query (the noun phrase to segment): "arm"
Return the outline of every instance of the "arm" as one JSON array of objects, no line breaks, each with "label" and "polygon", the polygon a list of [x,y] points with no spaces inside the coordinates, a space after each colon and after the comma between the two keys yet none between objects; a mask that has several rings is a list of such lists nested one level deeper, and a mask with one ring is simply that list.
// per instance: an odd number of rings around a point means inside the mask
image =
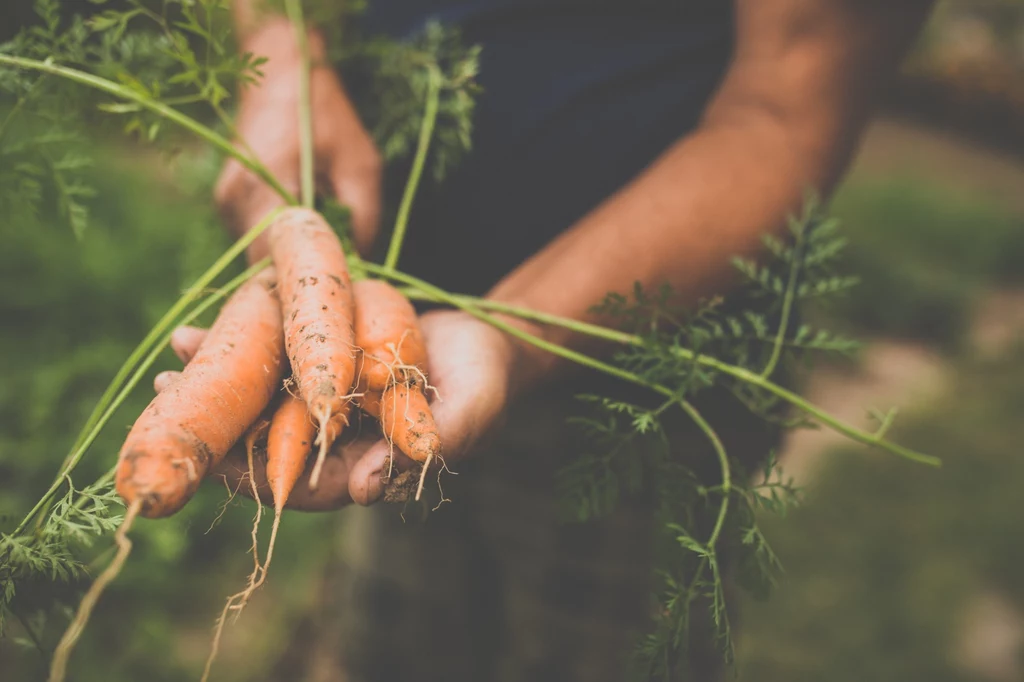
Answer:
[{"label": "arm", "polygon": [[[852,154],[882,81],[894,70],[930,8],[931,0],[737,0],[737,47],[734,60],[698,129],[671,147],[642,174],[500,282],[490,294],[491,298],[575,319],[592,318],[587,311],[610,291],[629,292],[637,281],[649,290],[667,282],[688,304],[728,286],[730,257],[757,252],[762,234],[779,229],[799,205],[807,187],[827,194],[840,178]],[[558,358],[527,348],[521,383],[528,385],[557,368]],[[579,346],[581,342],[564,329],[531,329],[558,343]]]}]

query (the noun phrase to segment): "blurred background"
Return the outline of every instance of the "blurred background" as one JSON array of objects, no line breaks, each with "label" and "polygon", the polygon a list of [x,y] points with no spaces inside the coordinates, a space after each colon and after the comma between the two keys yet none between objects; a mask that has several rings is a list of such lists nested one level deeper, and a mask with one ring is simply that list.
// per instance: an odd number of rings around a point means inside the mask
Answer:
[{"label": "blurred background", "polygon": [[[762,682],[1024,680],[1024,456],[1024,117],[1024,1],[949,0],[942,2],[885,103],[832,207],[851,241],[848,269],[864,281],[841,305],[827,312],[830,322],[866,340],[862,353],[847,363],[816,367],[804,380],[809,399],[853,422],[868,424],[867,408],[901,408],[895,435],[901,443],[944,458],[942,470],[931,470],[844,444],[823,431],[799,432],[787,441],[782,464],[806,490],[806,504],[785,519],[765,521],[787,571],[769,602],[744,601],[740,623],[740,679]],[[3,223],[4,247],[0,253],[0,437],[0,525],[20,517],[47,485],[57,462],[120,362],[189,282],[228,244],[204,195],[217,172],[214,158],[181,164],[116,140],[98,141],[91,227],[81,242],[64,228],[31,232]],[[252,507],[211,486],[174,519],[137,524],[135,555],[98,609],[76,653],[74,680],[177,680],[195,677],[207,653],[211,625],[226,596],[240,589],[252,564],[248,552]],[[325,566],[338,549],[339,516],[286,515],[272,576],[238,625],[228,628],[216,678],[220,680],[288,680],[292,657],[317,655],[305,646],[320,624],[310,620]],[[58,633],[12,619],[0,644],[0,680],[36,680],[45,667],[29,630],[49,649]],[[150,398],[142,389],[124,407],[98,444],[82,476],[101,474],[103,451],[113,459],[127,425]],[[0,9],[0,28],[13,31],[20,2]],[[333,679],[327,662],[313,666],[315,679]],[[157,366],[177,366],[169,352]]]}]

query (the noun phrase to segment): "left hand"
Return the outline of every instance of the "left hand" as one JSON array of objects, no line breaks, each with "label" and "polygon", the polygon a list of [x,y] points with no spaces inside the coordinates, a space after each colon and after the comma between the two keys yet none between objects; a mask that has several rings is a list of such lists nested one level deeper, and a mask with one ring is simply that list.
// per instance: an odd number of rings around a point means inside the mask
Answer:
[{"label": "left hand", "polygon": [[[436,310],[420,317],[428,358],[428,395],[442,445],[442,459],[449,467],[471,453],[482,437],[499,422],[513,395],[521,386],[520,378],[531,374],[523,364],[532,361],[507,334],[463,312]],[[383,438],[368,444],[365,440],[342,448],[341,456],[328,458],[319,488],[314,492],[299,482],[288,507],[311,510],[332,509],[354,502],[361,505],[369,505],[379,500],[385,487],[381,480],[392,448]],[[183,326],[172,335],[171,346],[184,363],[191,359],[205,335],[205,331]],[[233,489],[247,469],[245,458],[233,451],[214,472],[227,476]],[[166,372],[157,376],[154,382],[157,392],[167,386],[175,373]],[[406,457],[396,456],[396,465],[401,469],[412,464]],[[258,469],[256,475],[261,488],[267,484]],[[241,492],[248,492],[248,486],[240,486]]]}]

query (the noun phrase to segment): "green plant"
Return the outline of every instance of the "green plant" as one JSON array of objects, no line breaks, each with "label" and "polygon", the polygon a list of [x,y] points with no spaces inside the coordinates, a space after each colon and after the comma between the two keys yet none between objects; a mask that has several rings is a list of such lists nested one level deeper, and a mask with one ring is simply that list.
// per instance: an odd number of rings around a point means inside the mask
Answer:
[{"label": "green plant", "polygon": [[[670,291],[610,295],[601,307],[621,321],[619,328],[602,327],[451,293],[397,270],[411,204],[430,156],[437,176],[469,146],[476,50],[461,48],[450,33],[431,25],[422,40],[405,46],[372,41],[348,48],[349,64],[372,64],[370,102],[377,106],[381,149],[390,157],[413,153],[412,167],[383,265],[350,256],[350,269],[402,285],[409,296],[455,307],[544,350],[649,391],[659,402],[652,408],[610,396],[586,397],[597,413],[579,423],[595,443],[595,455],[574,463],[561,477],[568,508],[580,520],[600,515],[613,509],[619,489],[630,489],[640,480],[654,481],[664,553],[659,568],[661,614],[637,651],[640,678],[665,679],[685,656],[691,611],[707,600],[725,657],[733,655],[719,560],[724,547],[738,554],[749,586],[767,585],[779,563],[754,521],[757,508],[785,511],[797,495],[770,461],[759,483],[746,484],[715,430],[693,404],[693,397],[713,389],[728,391],[741,406],[772,423],[790,427],[811,420],[853,439],[921,463],[937,464],[935,459],[900,446],[885,438],[891,415],[872,433],[842,423],[774,381],[777,371],[812,352],[846,352],[849,341],[795,322],[800,301],[827,297],[853,283],[832,270],[844,243],[815,202],[790,223],[787,238],[765,237],[766,262],[735,262],[746,281],[743,295],[758,304],[736,313],[711,300],[694,313],[669,305]],[[16,99],[4,128],[29,109],[58,130],[77,127],[69,112],[98,108],[104,114],[125,118],[124,129],[154,143],[181,144],[168,123],[243,163],[292,204],[297,202],[254,157],[191,113],[196,106],[210,110],[214,124],[231,136],[231,123],[223,107],[230,85],[258,78],[259,58],[232,56],[222,24],[223,0],[164,0],[160,14],[133,0],[122,11],[107,10],[63,28],[57,18],[58,0],[36,0],[42,22],[0,49],[0,85]],[[171,328],[200,314],[266,264],[257,264],[204,298],[204,293],[269,223],[269,217],[224,253],[167,312],[125,362],[97,404],[48,490],[12,530],[0,535],[0,610],[11,609],[20,586],[42,572],[77,574],[84,571],[72,539],[98,536],[114,527],[118,506],[111,497],[109,471],[83,491],[70,488],[71,478],[107,422],[160,355]],[[65,170],[85,168],[82,161],[53,166],[49,126],[12,143],[0,140],[0,153],[17,159],[0,201],[16,207],[27,221],[44,210],[46,186],[84,207],[66,210],[75,233],[86,236],[85,190],[68,193]],[[663,416],[679,411],[706,437],[715,466],[711,478],[699,476],[669,457],[664,446]],[[620,350],[608,361],[548,342],[502,322],[495,311],[569,329],[618,344]],[[303,202],[312,205],[312,155],[305,144]],[[691,523],[698,510],[711,513],[713,524],[706,530]],[[69,635],[60,648],[55,680],[75,638]],[[285,9],[301,25],[300,3],[289,0]],[[302,102],[301,117],[309,139],[309,102]],[[89,610],[83,608],[72,631],[79,631]],[[788,417],[794,407],[801,419]]]}]

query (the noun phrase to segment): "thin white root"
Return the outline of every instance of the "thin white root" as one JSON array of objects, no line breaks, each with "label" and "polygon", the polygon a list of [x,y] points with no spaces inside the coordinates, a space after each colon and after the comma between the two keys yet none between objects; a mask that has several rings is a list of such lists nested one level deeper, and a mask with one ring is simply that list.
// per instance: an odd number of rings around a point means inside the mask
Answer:
[{"label": "thin white root", "polygon": [[256,583],[262,568],[259,560],[258,535],[259,528],[262,518],[262,506],[257,485],[255,480],[254,461],[253,452],[257,435],[253,434],[246,440],[248,471],[251,492],[256,503],[256,511],[251,533],[254,568],[249,577],[247,589],[251,591],[252,586]]},{"label": "thin white root", "polygon": [[443,488],[441,484],[441,475],[446,472],[453,475],[458,475],[449,469],[443,457],[438,456],[441,462],[441,466],[438,471],[437,482],[440,499],[437,505],[431,510],[436,512],[445,502],[451,502],[451,500],[444,495]]},{"label": "thin white root", "polygon": [[206,662],[201,680],[207,682],[214,662],[219,652],[220,643],[229,612],[236,611],[235,618],[236,622],[253,592],[261,585],[265,577],[266,564],[260,565],[258,551],[258,531],[262,516],[262,506],[255,478],[253,452],[257,435],[253,431],[246,438],[248,472],[250,488],[256,504],[256,513],[252,529],[252,549],[254,564],[254,568],[249,577],[246,589],[229,597],[222,611],[215,624],[215,630],[210,653]]},{"label": "thin white root", "polygon": [[50,669],[49,682],[63,682],[66,675],[67,664],[74,647],[85,628],[92,611],[105,589],[120,573],[132,549],[132,543],[127,534],[141,509],[142,499],[135,501],[127,511],[120,527],[114,536],[118,551],[109,565],[97,578],[83,597],[76,614],[55,650]]},{"label": "thin white root", "polygon": [[231,489],[226,475],[221,475],[227,492],[228,496],[220,506],[216,517],[212,521],[210,526],[204,534],[209,534],[220,521],[223,517],[228,507],[236,496],[243,482],[240,478],[234,490]]},{"label": "thin white root", "polygon": [[329,408],[325,414],[318,416],[319,427],[317,437],[314,443],[319,446],[317,458],[310,476],[309,485],[310,490],[315,490],[318,486],[320,477],[331,443],[327,433],[331,416]]},{"label": "thin white root", "polygon": [[421,497],[424,486],[425,478],[431,462],[433,458],[433,455],[428,455],[427,459],[424,461],[423,466],[419,480],[415,500],[419,501]]}]

